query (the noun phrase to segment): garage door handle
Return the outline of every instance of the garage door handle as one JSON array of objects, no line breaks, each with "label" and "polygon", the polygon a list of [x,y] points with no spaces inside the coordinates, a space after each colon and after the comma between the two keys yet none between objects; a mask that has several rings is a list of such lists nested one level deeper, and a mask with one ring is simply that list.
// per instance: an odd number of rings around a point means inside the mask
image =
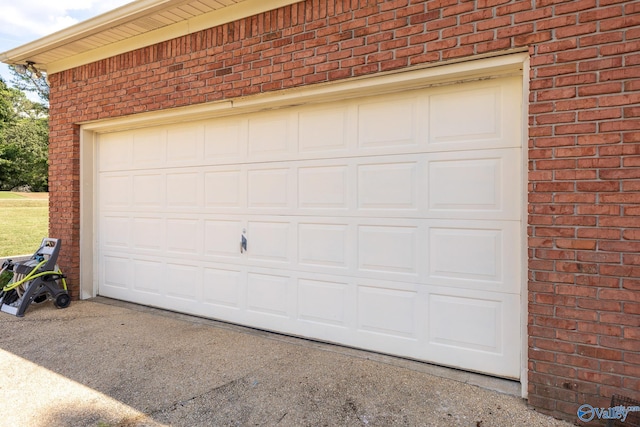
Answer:
[{"label": "garage door handle", "polygon": [[241,245],[240,249],[241,253],[246,252],[247,250],[247,240],[244,234],[241,237]]}]

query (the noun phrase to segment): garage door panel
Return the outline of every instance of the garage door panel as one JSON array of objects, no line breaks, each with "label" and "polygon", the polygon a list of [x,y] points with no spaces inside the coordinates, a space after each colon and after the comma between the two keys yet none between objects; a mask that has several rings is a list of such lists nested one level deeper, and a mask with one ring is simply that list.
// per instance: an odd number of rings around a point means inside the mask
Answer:
[{"label": "garage door panel", "polygon": [[149,173],[147,174],[137,174],[133,176],[133,207],[136,209],[158,209],[164,207],[166,191],[165,176],[161,173]]},{"label": "garage door panel", "polygon": [[249,272],[247,280],[247,311],[254,312],[271,316],[289,317],[289,297],[291,296],[290,287],[290,277],[271,274],[264,274]]},{"label": "garage door panel", "polygon": [[[246,235],[248,242],[247,258],[251,261],[255,261],[264,264],[266,263],[270,265],[276,264],[281,265],[285,264],[290,264],[292,260],[294,236],[295,230],[295,226],[290,226],[289,222],[265,221],[249,220],[247,226],[247,231]],[[240,242],[240,235],[236,240]]]},{"label": "garage door panel", "polygon": [[100,261],[101,291],[111,290],[115,291],[119,290],[120,291],[129,289],[131,287],[132,271],[132,265],[128,257],[104,254]]},{"label": "garage door panel", "polygon": [[[429,108],[430,142],[449,142],[481,139],[497,139],[501,137],[502,108],[501,85],[486,88],[461,90],[462,88],[430,96]],[[460,119],[464,118],[465,126],[460,126]]]},{"label": "garage door panel", "polygon": [[195,166],[201,164],[204,151],[204,124],[188,124],[169,127],[166,134],[167,142],[167,166]]},{"label": "garage door panel", "polygon": [[239,162],[247,156],[247,141],[248,125],[246,119],[228,118],[212,120],[204,124],[204,160],[206,164],[217,163]]},{"label": "garage door panel", "polygon": [[358,107],[358,147],[364,149],[376,149],[403,146],[418,146],[419,99],[414,96],[403,95],[394,97],[386,97],[378,101],[372,100],[361,103]]},{"label": "garage door panel", "polygon": [[131,164],[128,168],[145,168],[156,169],[165,166],[167,156],[166,135],[166,131],[155,129],[139,130],[133,133],[132,145],[131,149],[133,159]]},{"label": "garage door panel", "polygon": [[149,294],[162,295],[164,288],[166,273],[164,263],[157,260],[132,258],[133,270],[132,290],[135,292],[141,292]]},{"label": "garage door panel", "polygon": [[104,174],[101,178],[102,189],[99,194],[99,204],[101,211],[117,210],[122,208],[129,209],[132,198],[131,192],[132,186],[132,179],[129,174],[112,174]]},{"label": "garage door panel", "polygon": [[493,369],[497,375],[515,378],[519,377],[519,346],[512,345],[520,340],[519,324],[519,296],[506,294],[481,292],[462,292],[450,289],[432,288],[429,293],[429,300],[427,312],[427,331],[428,354],[432,360],[451,366],[465,366],[472,370],[483,372],[488,364],[495,365]]},{"label": "garage door panel", "polygon": [[165,247],[165,234],[166,232],[164,219],[160,217],[142,216],[137,216],[132,219],[133,228],[132,248],[139,251],[164,251]]},{"label": "garage door panel", "polygon": [[331,108],[326,107],[306,109],[299,113],[298,118],[298,151],[304,153],[332,153],[334,156],[340,153],[345,154],[349,146],[349,124],[348,120],[349,114],[347,105],[341,105]]},{"label": "garage door panel", "polygon": [[349,167],[346,165],[330,166],[302,166],[298,168],[298,190],[297,195],[298,203],[298,207],[302,209],[340,209],[344,210],[348,208],[349,180]]},{"label": "garage door panel", "polygon": [[417,186],[420,178],[420,165],[416,162],[391,162],[376,164],[358,165],[358,206],[359,210],[374,209],[389,210],[387,209],[417,210],[419,206]]},{"label": "garage door panel", "polygon": [[440,151],[482,149],[502,147],[521,147],[520,123],[521,101],[521,79],[515,77],[495,81],[473,82],[436,89],[429,95],[428,140],[428,151]]},{"label": "garage door panel", "polygon": [[246,227],[243,221],[222,219],[208,219],[204,221],[204,255],[215,261],[217,257],[223,262],[232,259],[239,260],[241,256],[240,247],[240,243],[242,232]]},{"label": "garage door panel", "polygon": [[297,308],[297,318],[300,320],[326,326],[338,327],[345,328],[349,326],[349,314],[352,310],[352,302],[349,298],[349,283],[307,279],[301,278],[298,282],[297,297],[298,295]]},{"label": "garage door panel", "polygon": [[248,152],[250,160],[259,161],[264,161],[270,159],[276,159],[289,158],[294,150],[297,151],[297,119],[296,115],[289,111],[272,112],[256,114],[248,119]]},{"label": "garage door panel", "polygon": [[166,292],[167,299],[170,299],[169,305],[173,307],[179,307],[186,308],[202,300],[202,269],[196,265],[189,265],[185,263],[172,263],[170,262],[166,264],[166,277],[165,282],[167,283]]},{"label": "garage door panel", "polygon": [[348,341],[343,343],[367,348],[385,353],[426,360],[430,357],[425,352],[425,322],[421,319],[424,315],[426,298],[423,288],[410,283],[395,282],[376,279],[354,279],[356,298],[354,334]]},{"label": "garage door panel", "polygon": [[360,225],[358,229],[358,270],[363,271],[383,273],[404,274],[418,276],[418,251],[419,231],[418,227],[382,225]]},{"label": "garage door panel", "polygon": [[100,234],[100,238],[104,245],[105,249],[110,250],[126,250],[129,246],[131,241],[130,228],[131,219],[127,216],[119,216],[105,215],[103,221],[103,226]]},{"label": "garage door panel", "polygon": [[166,219],[166,249],[169,254],[175,253],[190,256],[196,256],[202,253],[202,237],[203,233],[201,221],[197,219],[179,218]]},{"label": "garage door panel", "polygon": [[417,303],[418,293],[406,290],[390,289],[363,285],[359,285],[357,295],[358,330],[399,337],[417,339]]},{"label": "garage door panel", "polygon": [[202,178],[200,173],[196,172],[177,172],[166,174],[166,196],[167,206],[171,208],[182,208],[191,209],[202,206]]},{"label": "garage door panel", "polygon": [[479,280],[484,281],[489,280],[500,281],[501,265],[501,256],[502,252],[500,230],[478,230],[442,229],[431,228],[430,266],[431,277],[445,276],[461,279]]},{"label": "garage door panel", "polygon": [[519,196],[521,179],[520,171],[520,149],[505,149],[458,153],[430,154],[428,160],[428,217],[502,219],[519,220],[520,200]]},{"label": "garage door panel", "polygon": [[427,283],[452,287],[520,294],[520,259],[519,255],[520,239],[520,224],[516,222],[443,220],[431,222],[428,231],[429,250]]},{"label": "garage door panel", "polygon": [[477,299],[444,295],[432,294],[430,298],[429,311],[429,339],[430,343],[457,347],[466,349],[497,353],[501,352],[503,346],[500,329],[503,322],[501,315],[501,302],[484,299]]},{"label": "garage door panel", "polygon": [[133,134],[124,134],[120,132],[113,134],[104,134],[100,136],[100,143],[98,147],[98,161],[97,163],[99,172],[119,171],[128,170],[132,167],[132,158]]},{"label": "garage door panel", "polygon": [[244,289],[245,275],[242,271],[221,268],[205,267],[203,274],[203,304],[208,305],[221,306],[238,310],[243,307],[242,297]]},{"label": "garage door panel", "polygon": [[[520,309],[522,241],[522,211],[521,84],[519,78],[505,78],[265,111],[98,135],[96,181],[99,294],[259,328],[348,345],[511,378],[520,376]],[[241,251],[241,236],[247,238],[247,251]]]},{"label": "garage door panel", "polygon": [[500,188],[501,180],[500,159],[483,159],[481,160],[452,160],[432,161],[429,166],[430,174],[430,182],[431,210],[491,210],[495,211],[500,210],[501,199]]},{"label": "garage door panel", "polygon": [[291,192],[289,188],[290,179],[292,174],[290,168],[275,168],[271,169],[248,170],[248,178],[247,203],[249,208],[287,208],[291,206],[290,197]]},{"label": "garage door panel", "polygon": [[245,197],[241,189],[246,187],[245,174],[238,168],[230,169],[209,170],[204,173],[204,203],[206,208],[221,209],[238,209],[246,205]]},{"label": "garage door panel", "polygon": [[302,222],[298,224],[298,257],[297,262],[303,266],[307,266],[347,270],[351,264],[350,257],[350,251],[348,247],[350,239],[348,224],[323,223]]}]

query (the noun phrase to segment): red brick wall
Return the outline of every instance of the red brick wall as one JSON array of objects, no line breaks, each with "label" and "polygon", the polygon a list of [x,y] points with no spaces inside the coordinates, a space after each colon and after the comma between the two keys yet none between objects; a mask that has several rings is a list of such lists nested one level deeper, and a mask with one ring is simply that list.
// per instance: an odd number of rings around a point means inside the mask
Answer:
[{"label": "red brick wall", "polygon": [[65,239],[61,263],[77,296],[79,272],[79,133],[74,123],[235,97],[334,80],[517,48],[528,49],[531,59],[529,109],[529,226],[528,230],[529,280],[529,403],[550,414],[576,420],[576,408],[583,403],[606,407],[613,392],[640,399],[640,2],[612,0],[535,0],[525,1],[491,0],[466,1],[450,0],[311,0],[56,74],[51,75],[50,235]]}]

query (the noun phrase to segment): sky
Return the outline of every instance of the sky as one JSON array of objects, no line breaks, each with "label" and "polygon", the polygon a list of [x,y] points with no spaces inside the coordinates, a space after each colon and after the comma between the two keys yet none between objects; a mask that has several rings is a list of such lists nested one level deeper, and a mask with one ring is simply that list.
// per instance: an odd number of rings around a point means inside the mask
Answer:
[{"label": "sky", "polygon": [[[5,52],[63,29],[131,2],[133,0],[0,0],[0,52]],[[6,83],[10,83],[11,77],[8,68],[5,64],[0,63],[0,74]]]}]

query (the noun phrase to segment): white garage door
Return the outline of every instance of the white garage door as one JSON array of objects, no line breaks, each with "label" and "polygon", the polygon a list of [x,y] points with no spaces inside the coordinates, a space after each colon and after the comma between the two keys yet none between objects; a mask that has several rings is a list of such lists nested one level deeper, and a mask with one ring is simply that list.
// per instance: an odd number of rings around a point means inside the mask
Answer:
[{"label": "white garage door", "polygon": [[[97,246],[100,295],[252,326],[512,378],[520,377],[520,319],[522,211],[521,77],[513,77],[220,118],[99,135],[97,154]],[[241,251],[241,238],[247,240],[247,251]]]}]

